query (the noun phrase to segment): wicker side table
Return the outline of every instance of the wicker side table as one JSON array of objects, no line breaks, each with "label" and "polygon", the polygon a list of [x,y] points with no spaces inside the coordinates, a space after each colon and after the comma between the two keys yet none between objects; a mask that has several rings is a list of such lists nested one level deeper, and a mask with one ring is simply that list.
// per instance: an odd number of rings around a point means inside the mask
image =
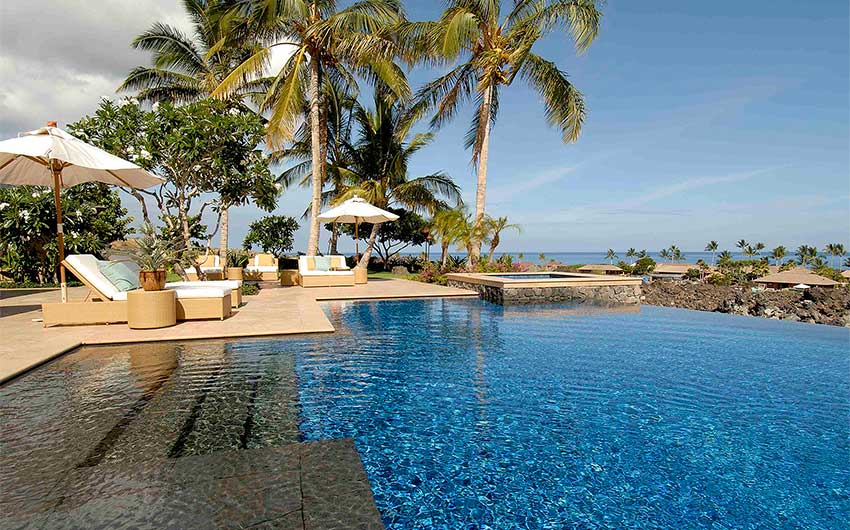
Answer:
[{"label": "wicker side table", "polygon": [[128,326],[132,329],[153,329],[176,325],[176,293],[172,290],[151,291],[135,290],[127,293],[127,312]]}]

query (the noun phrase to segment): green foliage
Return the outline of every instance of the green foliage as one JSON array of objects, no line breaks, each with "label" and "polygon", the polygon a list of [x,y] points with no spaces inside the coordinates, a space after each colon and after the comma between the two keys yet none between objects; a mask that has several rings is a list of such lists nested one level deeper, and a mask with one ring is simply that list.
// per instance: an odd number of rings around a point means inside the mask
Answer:
[{"label": "green foliage", "polygon": [[[58,281],[58,244],[53,190],[43,187],[21,186],[0,189],[0,274],[17,282],[45,282]],[[64,244],[66,254],[99,254],[110,242],[123,239],[131,231],[128,227],[132,219],[126,216],[127,210],[122,207],[117,191],[105,185],[93,183],[86,183],[63,190],[61,194],[64,230]]]},{"label": "green foliage", "polygon": [[248,232],[243,242],[243,247],[248,251],[255,245],[260,247],[265,252],[279,257],[292,249],[294,239],[294,233],[298,228],[298,223],[293,217],[274,215],[264,217],[250,223]]},{"label": "green foliage", "polygon": [[633,265],[631,265],[623,261],[618,261],[618,266],[628,274],[639,276],[643,276],[649,274],[654,270],[656,263],[651,257],[643,256],[638,259]]},{"label": "green foliage", "polygon": [[[413,211],[397,208],[391,208],[387,210],[400,216],[395,222],[381,223],[378,230],[378,234],[375,243],[375,249],[385,267],[391,258],[410,246],[420,245],[426,242],[428,223],[424,218]],[[359,229],[359,238],[364,241],[368,241],[373,225],[369,223],[361,223]],[[353,237],[354,233],[354,224],[344,224],[339,226],[342,232]]]},{"label": "green foliage", "polygon": [[178,262],[182,253],[182,248],[176,239],[165,239],[158,236],[155,228],[146,222],[141,228],[141,236],[135,240],[135,244],[120,252],[126,255],[139,266],[141,271],[149,271],[164,270]]},{"label": "green foliage", "polygon": [[247,266],[249,262],[251,254],[246,250],[240,249],[228,249],[227,254],[227,262],[229,267],[243,268]]},{"label": "green foliage", "polygon": [[261,289],[260,285],[256,283],[243,282],[241,289],[243,296],[250,296],[257,295]]}]

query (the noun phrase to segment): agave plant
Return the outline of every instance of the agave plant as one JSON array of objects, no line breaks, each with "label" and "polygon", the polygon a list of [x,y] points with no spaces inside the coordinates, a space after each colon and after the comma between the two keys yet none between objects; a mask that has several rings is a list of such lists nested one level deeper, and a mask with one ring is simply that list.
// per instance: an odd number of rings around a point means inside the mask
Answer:
[{"label": "agave plant", "polygon": [[235,249],[229,249],[227,252],[228,260],[227,258],[228,266],[232,267],[243,268],[248,265],[250,258],[250,253],[244,249],[239,248]]},{"label": "agave plant", "polygon": [[164,270],[168,267],[178,262],[181,256],[181,250],[175,242],[158,237],[155,228],[149,223],[145,223],[141,228],[142,237],[136,239],[136,245],[125,251],[126,255],[139,266],[141,271],[153,271]]}]

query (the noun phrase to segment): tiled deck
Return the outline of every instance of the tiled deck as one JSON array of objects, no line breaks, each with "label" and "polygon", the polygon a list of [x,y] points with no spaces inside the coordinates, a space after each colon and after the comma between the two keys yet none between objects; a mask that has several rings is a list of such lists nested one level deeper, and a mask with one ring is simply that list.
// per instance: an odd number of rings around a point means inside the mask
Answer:
[{"label": "tiled deck", "polygon": [[220,528],[283,529],[289,530],[328,529],[382,529],[383,525],[374,501],[368,479],[352,440],[342,439],[308,443],[298,443],[269,448],[222,452],[171,459],[148,460],[137,464],[103,464],[89,467],[77,466],[51,486],[48,495],[34,503],[17,503],[0,516],[0,526],[33,529],[178,529],[183,530]]},{"label": "tiled deck", "polygon": [[[284,288],[273,286],[264,289],[256,296],[244,297],[244,303],[228,320],[182,322],[172,327],[153,330],[131,330],[124,324],[44,328],[40,320],[40,303],[59,301],[59,291],[50,290],[21,295],[12,291],[0,291],[0,383],[79,346],[123,343],[265,336],[312,333],[326,333],[335,331],[318,302],[332,300],[357,300],[401,298],[477,296],[470,291],[404,280],[370,279],[369,283],[352,287],[309,288],[293,287]],[[83,299],[87,292],[84,287],[69,289],[69,299]]]}]

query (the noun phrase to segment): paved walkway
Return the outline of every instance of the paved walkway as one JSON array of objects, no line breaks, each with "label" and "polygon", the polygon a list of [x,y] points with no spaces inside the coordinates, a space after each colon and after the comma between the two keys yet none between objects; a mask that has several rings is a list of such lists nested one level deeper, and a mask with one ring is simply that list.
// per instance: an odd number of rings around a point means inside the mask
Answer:
[{"label": "paved walkway", "polygon": [[[154,330],[131,330],[124,324],[44,328],[40,320],[42,303],[60,301],[58,290],[31,291],[24,294],[10,290],[0,290],[0,383],[82,345],[95,345],[137,342],[174,341],[202,339],[267,336],[312,333],[328,333],[335,331],[318,302],[333,300],[358,300],[404,298],[478,296],[471,291],[405,280],[385,279],[370,279],[369,283],[352,287],[314,288],[288,287],[271,287],[262,289],[258,295],[243,297],[243,307],[234,310],[233,316],[223,321],[197,321],[181,322],[172,327]],[[69,288],[69,299],[83,299],[87,293],[86,287]]]}]

